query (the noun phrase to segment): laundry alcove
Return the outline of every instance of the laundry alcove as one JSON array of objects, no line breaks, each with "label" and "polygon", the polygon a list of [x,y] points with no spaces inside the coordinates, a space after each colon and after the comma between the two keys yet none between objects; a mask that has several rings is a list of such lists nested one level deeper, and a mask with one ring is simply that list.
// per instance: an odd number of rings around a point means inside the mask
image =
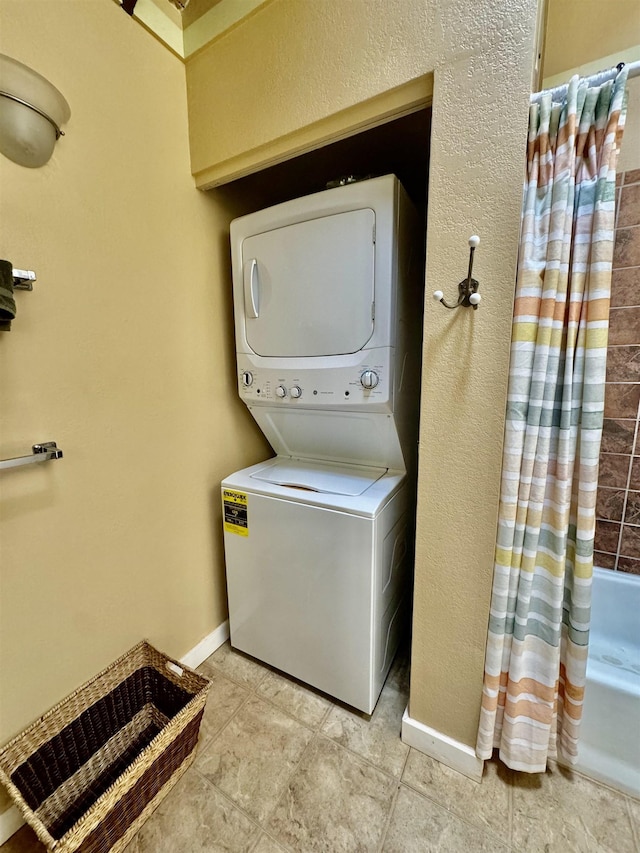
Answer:
[{"label": "laundry alcove", "polygon": [[[294,595],[293,589],[298,581],[293,581],[300,576],[295,570],[286,584],[280,577],[283,569],[276,566],[283,566],[293,563],[303,570],[302,575],[309,573],[308,581],[303,582],[302,586],[298,592],[301,601],[305,600],[309,594],[309,590],[313,588],[314,579],[319,573],[324,578],[330,576],[333,571],[337,572],[337,577],[342,577],[343,571],[348,565],[353,568],[354,573],[358,574],[354,561],[358,563],[361,557],[354,555],[351,559],[344,556],[349,553],[348,544],[351,540],[350,528],[341,530],[339,534],[344,541],[344,545],[339,545],[336,539],[336,550],[335,561],[330,559],[330,565],[324,566],[321,571],[313,560],[304,557],[304,549],[318,536],[329,535],[324,526],[328,523],[327,518],[321,525],[319,515],[330,516],[333,521],[336,516],[336,512],[327,513],[317,509],[307,509],[303,511],[303,515],[296,515],[297,520],[281,521],[280,516],[271,519],[272,533],[276,541],[266,549],[270,553],[277,547],[276,543],[284,539],[287,543],[286,550],[276,561],[277,565],[273,567],[265,555],[265,563],[261,571],[261,575],[268,576],[270,581],[264,588],[248,577],[242,583],[239,578],[247,573],[251,575],[256,564],[260,559],[255,552],[255,547],[260,554],[267,544],[259,540],[259,531],[264,529],[264,519],[258,520],[259,506],[266,511],[266,504],[268,498],[254,494],[251,476],[258,476],[258,474],[249,475],[253,469],[248,470],[232,475],[223,482],[224,496],[231,495],[239,495],[241,500],[254,504],[254,509],[249,511],[253,518],[254,535],[251,540],[257,542],[250,549],[251,543],[245,537],[239,540],[237,536],[227,536],[228,527],[225,522],[225,549],[227,564],[227,586],[229,597],[229,603],[232,644],[243,650],[263,659],[286,672],[290,672],[307,682],[323,689],[332,695],[338,696],[348,703],[370,713],[375,703],[380,687],[375,690],[369,684],[370,673],[368,667],[364,665],[364,659],[369,657],[364,654],[363,667],[357,666],[358,678],[362,679],[362,688],[359,692],[354,690],[352,682],[355,677],[355,671],[348,676],[340,676],[334,672],[330,678],[324,665],[319,663],[320,650],[330,657],[334,653],[328,651],[328,637],[318,645],[316,653],[312,654],[313,664],[296,656],[291,656],[292,645],[290,643],[291,638],[287,639],[289,630],[296,637],[303,646],[316,643],[318,638],[326,631],[331,631],[331,640],[336,646],[336,655],[340,655],[340,647],[348,657],[352,642],[351,638],[355,613],[351,615],[352,619],[347,620],[346,632],[343,639],[338,627],[339,619],[333,611],[334,605],[329,603],[332,597],[316,589],[313,595],[317,607],[314,607],[313,620],[311,612],[307,614],[300,625],[296,620],[298,612],[297,606],[290,609],[285,604],[283,612],[280,612],[280,602],[292,600]],[[417,212],[416,222],[411,231],[412,236],[408,250],[410,259],[409,264],[411,285],[406,290],[402,300],[404,307],[403,311],[408,311],[412,321],[403,328],[416,330],[410,334],[413,341],[411,349],[413,354],[403,363],[408,366],[408,374],[402,383],[403,391],[402,397],[408,402],[402,404],[403,410],[407,405],[405,417],[411,412],[411,419],[414,423],[414,428],[408,427],[407,436],[413,436],[409,442],[416,448],[417,428],[417,419],[419,408],[419,400],[415,398],[419,395],[420,381],[420,357],[422,334],[422,323],[421,319],[423,300],[425,252],[427,179],[429,156],[430,110],[422,109],[391,121],[386,122],[375,127],[296,157],[258,172],[252,174],[213,190],[212,194],[219,196],[221,202],[229,209],[240,209],[249,213],[256,211],[262,211],[266,214],[265,208],[274,208],[274,205],[281,205],[287,202],[294,202],[306,196],[319,197],[325,189],[336,186],[340,183],[392,174],[396,175],[404,187]],[[323,304],[323,299],[330,299],[335,312],[336,305],[340,304],[340,295],[336,290],[331,298],[331,287],[346,287],[352,290],[356,289],[356,282],[345,269],[344,275],[336,269],[330,274],[329,268],[325,269],[325,259],[321,256],[317,256],[316,260],[318,265],[317,275],[307,268],[307,263],[313,263],[313,253],[310,246],[306,246],[306,252],[299,244],[302,235],[297,234],[294,243],[288,243],[288,250],[282,240],[277,240],[278,252],[285,254],[279,257],[271,252],[271,261],[260,255],[261,251],[258,247],[258,243],[263,246],[262,253],[266,251],[264,245],[265,239],[268,243],[273,239],[275,225],[271,225],[267,219],[259,225],[252,226],[246,225],[247,234],[242,231],[245,239],[240,243],[243,247],[241,251],[243,259],[247,251],[251,257],[261,257],[260,264],[263,269],[263,273],[267,278],[280,281],[275,268],[281,269],[281,275],[286,279],[290,274],[286,270],[296,270],[293,281],[297,282],[292,291],[288,293],[277,314],[281,328],[278,338],[273,341],[279,356],[290,354],[285,345],[285,350],[279,349],[283,345],[283,339],[294,333],[292,328],[302,323],[301,328],[305,328],[304,309],[302,303],[296,310],[292,306],[297,298],[297,293],[308,293],[304,299],[310,300],[312,295],[304,289],[309,286],[312,279],[317,277],[317,289],[325,292],[324,297],[319,293],[320,302],[317,307],[321,312],[325,311],[319,306]],[[394,589],[402,587],[403,592],[398,591],[393,594],[402,596],[399,600],[406,602],[402,606],[402,615],[398,617],[393,630],[396,636],[408,636],[410,627],[410,613],[407,609],[407,604],[411,601],[412,591],[415,515],[415,500],[410,500],[403,511],[403,518],[407,519],[407,513],[411,521],[403,521],[399,532],[396,531],[395,536],[408,537],[408,541],[403,542],[402,552],[404,556],[402,562],[406,567],[407,574],[399,587],[395,582]],[[318,454],[317,458],[325,458],[327,452],[316,426],[312,434],[314,437],[309,444],[309,438],[305,439],[308,445],[306,452],[300,448],[296,451],[287,446],[284,451],[277,438],[280,433],[276,429],[276,436],[273,448],[276,453],[293,453],[294,457],[299,454],[313,457]],[[241,231],[245,226],[240,224],[252,217],[248,216],[243,218],[231,225],[231,233],[232,253],[234,261],[234,292],[237,288],[236,275],[238,271],[235,266],[242,263],[237,254],[238,231],[234,234],[234,226]],[[329,321],[333,336],[337,325],[353,323],[357,320],[357,316],[345,317],[341,314]],[[243,317],[244,313],[240,303],[236,302],[236,315],[240,315],[240,319],[236,316],[236,337],[243,338],[244,334],[239,328],[245,329]],[[378,283],[381,288],[380,295],[380,307],[381,329],[385,328],[384,313],[385,295],[386,289],[382,280]],[[356,239],[344,256],[340,265],[340,270],[349,266],[349,259],[352,252],[357,254],[358,242]],[[261,345],[256,339],[252,345],[257,353],[264,355],[271,353],[268,345],[263,341]],[[380,222],[380,229],[377,242],[380,247],[384,246],[385,242],[384,217]],[[240,366],[240,359],[238,370],[251,371],[260,370],[258,363],[254,366],[252,361]],[[302,552],[294,554],[293,541],[297,542],[300,536],[307,546],[302,545]],[[402,363],[403,353],[406,360],[407,355],[399,338],[397,345],[399,363]],[[253,372],[242,373],[244,384],[251,386],[254,378]],[[394,608],[400,609],[400,604],[394,599],[393,605],[385,618],[395,620]],[[272,421],[265,422],[259,418],[257,413],[251,411],[263,431]],[[369,553],[363,540],[357,553],[366,561],[365,554]],[[276,624],[287,625],[287,630],[283,633],[273,629],[274,619]],[[332,246],[331,252],[336,252],[336,258],[340,253],[339,247],[329,240],[328,245]],[[382,559],[382,552],[387,553],[386,537],[385,546],[375,560],[375,564]],[[410,215],[403,212],[396,215],[400,222],[405,222],[405,216]],[[247,322],[264,324],[266,320],[261,318],[264,312],[261,309],[260,314],[261,319]],[[247,237],[251,232],[251,226],[259,229],[254,233],[260,236]],[[379,673],[374,679],[376,684],[381,685],[384,680],[384,674],[381,682]],[[372,197],[363,207],[375,207]],[[289,505],[288,501],[281,501],[279,503],[284,514],[284,507]],[[253,350],[245,350],[237,339],[236,346],[241,346],[237,353]],[[286,534],[292,532],[295,527],[299,536],[291,537]],[[267,403],[262,397],[256,397],[255,403]],[[402,462],[388,463],[393,467],[402,467]],[[282,385],[277,387],[283,392],[280,396],[286,396],[287,392]],[[397,272],[399,281],[405,277],[406,273]],[[372,562],[372,577],[377,577],[378,568],[374,570]],[[368,598],[367,594],[363,593],[362,597],[363,607]],[[341,286],[333,279],[334,273],[342,282]],[[245,475],[250,477],[245,483],[242,479],[243,485],[239,485],[240,481]],[[354,434],[355,447],[361,448],[361,443],[356,439]],[[381,657],[390,662],[393,655],[388,659],[386,651]],[[282,584],[282,591],[275,592],[281,588],[275,578],[279,578]],[[352,349],[340,349],[336,352],[352,352]],[[269,395],[270,389],[266,386],[261,390]],[[376,181],[368,181],[361,186],[369,186]],[[332,446],[335,454],[337,446],[334,438]],[[242,386],[240,397],[247,393],[256,394],[243,390]],[[281,366],[282,376],[287,372],[286,367]],[[336,460],[342,457],[333,455],[327,458]],[[336,593],[342,582],[334,581],[336,585]],[[240,489],[240,492],[227,492],[228,489]],[[377,542],[377,538],[386,534],[377,533],[374,537]],[[391,623],[386,627],[383,631],[391,631]],[[329,218],[327,213],[322,221],[327,223]],[[345,677],[350,686],[347,688],[343,682]],[[285,410],[289,411],[289,404],[284,402]],[[257,330],[252,326],[252,334],[258,334]],[[243,617],[239,616],[238,607],[243,612]],[[410,466],[413,470],[413,477],[415,478],[415,466]],[[296,354],[300,355],[299,346],[295,350]],[[293,412],[289,412],[288,418],[294,417]],[[292,427],[287,420],[287,431]],[[415,459],[415,448],[410,454]],[[367,210],[373,219],[373,210]],[[359,645],[365,639],[354,641]],[[250,620],[247,616],[248,612],[253,614]],[[377,284],[376,289],[376,305],[378,298]],[[400,402],[395,404],[400,412]],[[347,192],[346,188],[335,192]],[[393,499],[394,505],[401,499]],[[392,555],[390,551],[387,557],[391,560]],[[296,369],[301,370],[301,365],[296,365]],[[236,528],[231,527],[231,532],[236,532]],[[256,599],[251,598],[253,593],[257,595]],[[326,608],[321,604],[326,599]],[[409,338],[409,331],[406,331],[407,341]],[[248,406],[252,410],[250,403],[245,399]],[[350,459],[355,458],[352,450]],[[257,265],[257,261],[253,259],[252,264]],[[365,624],[368,618],[364,612]],[[340,227],[346,228],[344,221]],[[246,268],[244,278],[246,288]],[[284,412],[280,412],[281,417],[285,417]],[[296,512],[300,513],[300,508],[296,507]],[[258,313],[248,315],[257,317]],[[267,629],[266,622],[272,627]],[[293,259],[298,256],[298,263]],[[380,312],[376,311],[376,319]],[[348,390],[344,396],[350,395]],[[269,430],[265,433],[269,438]],[[363,630],[363,638],[367,632]],[[276,374],[271,378],[275,381]],[[249,377],[245,383],[244,377]],[[300,397],[300,387],[297,393]],[[330,418],[332,423],[336,419]],[[391,646],[395,653],[395,646]],[[315,414],[316,421],[319,415]],[[359,450],[356,455],[359,459]],[[375,643],[382,642],[376,639]],[[381,345],[377,343],[370,346]],[[393,554],[397,552],[394,547]],[[330,369],[325,366],[325,371]],[[257,394],[262,393],[258,389]],[[315,627],[311,628],[311,622]],[[369,236],[371,226],[369,225]],[[384,360],[382,356],[377,357]],[[376,656],[380,653],[378,649]],[[279,287],[284,283],[280,282]],[[251,243],[252,248],[248,248]],[[282,290],[286,289],[283,285]],[[282,382],[285,380],[276,380]]]}]

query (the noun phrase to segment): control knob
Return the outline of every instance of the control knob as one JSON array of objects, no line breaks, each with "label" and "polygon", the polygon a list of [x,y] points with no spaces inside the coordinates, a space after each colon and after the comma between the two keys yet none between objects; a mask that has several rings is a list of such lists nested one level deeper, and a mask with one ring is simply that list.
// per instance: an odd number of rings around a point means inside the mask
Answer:
[{"label": "control knob", "polygon": [[360,379],[362,387],[369,390],[375,388],[378,384],[379,380],[379,376],[375,371],[369,370],[365,370],[361,375]]},{"label": "control knob", "polygon": [[290,392],[290,396],[293,398],[300,398],[302,394],[302,390],[299,386],[295,385],[291,387]]},{"label": "control knob", "polygon": [[253,383],[253,374],[249,371],[244,371],[242,374],[242,383],[244,387],[250,387]]},{"label": "control knob", "polygon": [[287,393],[287,391],[285,387],[281,385],[278,385],[275,389],[275,393],[277,397],[282,398],[286,397]]}]

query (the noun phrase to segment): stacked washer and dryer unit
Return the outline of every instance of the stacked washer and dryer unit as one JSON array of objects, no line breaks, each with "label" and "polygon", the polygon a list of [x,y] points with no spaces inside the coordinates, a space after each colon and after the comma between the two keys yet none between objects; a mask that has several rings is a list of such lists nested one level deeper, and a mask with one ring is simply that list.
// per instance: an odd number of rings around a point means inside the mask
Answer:
[{"label": "stacked washer and dryer unit", "polygon": [[323,191],[236,219],[231,225],[234,308],[239,394],[276,453],[275,457],[231,475],[222,482],[226,568],[232,646],[364,712],[372,713],[409,618],[416,474],[422,326],[421,243],[424,233],[420,220],[397,177],[389,175]]}]

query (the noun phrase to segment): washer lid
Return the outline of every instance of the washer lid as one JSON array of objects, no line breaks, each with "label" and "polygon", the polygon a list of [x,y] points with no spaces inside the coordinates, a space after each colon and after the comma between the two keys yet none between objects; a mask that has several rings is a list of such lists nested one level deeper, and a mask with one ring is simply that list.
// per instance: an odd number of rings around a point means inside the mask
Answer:
[{"label": "washer lid", "polygon": [[387,468],[379,468],[316,462],[307,460],[285,459],[278,457],[269,465],[252,474],[250,478],[282,486],[320,493],[353,496],[361,495],[374,483],[386,474]]}]

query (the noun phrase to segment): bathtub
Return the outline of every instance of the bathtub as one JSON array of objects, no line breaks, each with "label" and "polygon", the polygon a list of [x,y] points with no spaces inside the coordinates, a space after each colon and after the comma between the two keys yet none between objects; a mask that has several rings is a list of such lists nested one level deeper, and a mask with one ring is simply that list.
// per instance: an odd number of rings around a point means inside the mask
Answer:
[{"label": "bathtub", "polygon": [[640,577],[621,572],[594,568],[592,615],[583,716],[580,735],[578,764],[574,766],[575,770],[636,797],[640,797]]}]

